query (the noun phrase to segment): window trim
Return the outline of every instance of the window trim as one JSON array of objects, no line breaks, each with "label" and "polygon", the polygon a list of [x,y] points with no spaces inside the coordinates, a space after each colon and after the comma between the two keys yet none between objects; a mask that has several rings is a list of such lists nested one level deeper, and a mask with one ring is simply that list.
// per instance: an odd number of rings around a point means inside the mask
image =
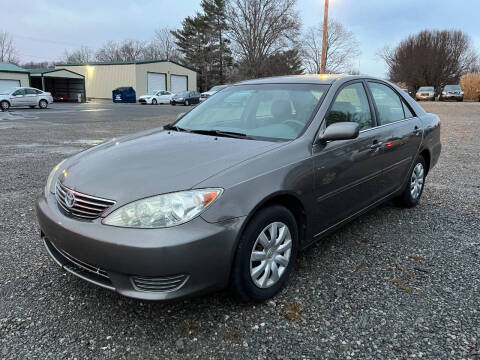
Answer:
[{"label": "window trim", "polygon": [[[417,117],[416,113],[413,110],[403,96],[394,88],[389,84],[385,82],[375,79],[366,79],[365,81],[369,92],[372,98],[372,102],[375,109],[376,116],[377,122],[377,127],[381,127],[392,124],[395,124],[401,121],[412,119]],[[389,88],[398,96],[400,101],[401,101],[404,118],[396,121],[385,124],[381,124],[379,119],[380,119],[376,103],[370,88],[368,85],[369,82],[378,84],[383,85]],[[405,104],[409,109],[413,116],[407,118],[405,114],[405,110],[404,108]]]}]

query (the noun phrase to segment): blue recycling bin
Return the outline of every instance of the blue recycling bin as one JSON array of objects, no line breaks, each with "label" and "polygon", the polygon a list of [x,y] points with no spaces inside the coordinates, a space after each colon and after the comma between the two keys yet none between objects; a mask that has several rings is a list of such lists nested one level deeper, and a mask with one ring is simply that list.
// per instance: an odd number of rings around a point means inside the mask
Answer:
[{"label": "blue recycling bin", "polygon": [[120,87],[112,91],[112,98],[114,103],[136,103],[136,93],[133,87]]}]

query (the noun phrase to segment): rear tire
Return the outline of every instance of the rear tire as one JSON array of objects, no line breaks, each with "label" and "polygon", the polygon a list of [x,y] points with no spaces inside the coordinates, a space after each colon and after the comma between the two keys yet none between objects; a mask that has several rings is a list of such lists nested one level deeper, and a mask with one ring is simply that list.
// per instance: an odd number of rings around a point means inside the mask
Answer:
[{"label": "rear tire", "polygon": [[423,192],[426,174],[425,160],[424,160],[423,156],[419,155],[416,159],[411,171],[410,171],[407,183],[402,193],[398,197],[394,199],[399,206],[408,208],[415,207],[419,202],[421,196]]},{"label": "rear tire", "polygon": [[10,107],[10,105],[8,101],[4,101],[0,102],[0,107],[2,111],[8,111]]},{"label": "rear tire", "polygon": [[40,109],[47,109],[48,105],[48,102],[45,100],[41,100],[40,99],[39,104]]},{"label": "rear tire", "polygon": [[238,297],[245,301],[262,302],[276,295],[283,287],[289,278],[296,257],[298,245],[298,229],[295,218],[289,210],[282,206],[276,205],[261,209],[251,220],[242,233],[236,253],[232,270],[231,287]]}]

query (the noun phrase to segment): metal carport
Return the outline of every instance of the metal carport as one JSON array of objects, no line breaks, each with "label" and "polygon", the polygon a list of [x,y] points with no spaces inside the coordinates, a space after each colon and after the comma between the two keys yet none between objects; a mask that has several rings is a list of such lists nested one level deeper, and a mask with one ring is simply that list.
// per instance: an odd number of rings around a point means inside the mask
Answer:
[{"label": "metal carport", "polygon": [[85,79],[83,75],[64,69],[29,69],[31,86],[46,91],[51,92],[54,99],[61,99],[64,101],[78,101],[83,102],[86,100]]}]

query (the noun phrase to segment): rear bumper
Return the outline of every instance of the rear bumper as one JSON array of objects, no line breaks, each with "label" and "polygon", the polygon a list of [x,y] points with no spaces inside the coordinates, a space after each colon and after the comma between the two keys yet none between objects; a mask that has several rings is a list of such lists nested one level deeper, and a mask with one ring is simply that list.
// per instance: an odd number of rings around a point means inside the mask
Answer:
[{"label": "rear bumper", "polygon": [[443,100],[455,100],[459,101],[463,100],[464,96],[462,95],[448,94],[446,95],[440,95],[440,99]]},{"label": "rear bumper", "polygon": [[101,224],[100,219],[92,221],[80,221],[68,217],[59,211],[53,196],[48,199],[43,195],[37,200],[36,209],[44,243],[49,254],[62,268],[85,280],[129,297],[152,300],[164,300],[184,297],[226,287],[229,280],[231,265],[236,246],[236,239],[245,218],[239,218],[226,222],[211,224],[199,217],[183,225],[164,229],[126,229]]}]

